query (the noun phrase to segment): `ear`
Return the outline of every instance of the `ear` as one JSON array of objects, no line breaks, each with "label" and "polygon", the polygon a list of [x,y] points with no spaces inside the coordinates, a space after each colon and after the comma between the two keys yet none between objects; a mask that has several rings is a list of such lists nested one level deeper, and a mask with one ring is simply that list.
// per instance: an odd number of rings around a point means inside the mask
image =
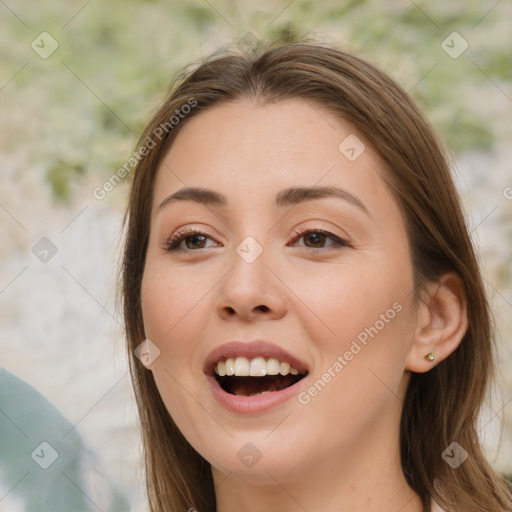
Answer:
[{"label": "ear", "polygon": [[[460,344],[468,326],[466,294],[462,280],[456,272],[447,272],[442,274],[436,282],[429,282],[420,293],[421,297],[418,301],[417,322],[412,345],[409,352],[406,363],[406,368],[411,371],[419,373],[427,372],[436,364],[448,357]],[[430,362],[425,356],[430,353],[434,354],[435,360]]]}]

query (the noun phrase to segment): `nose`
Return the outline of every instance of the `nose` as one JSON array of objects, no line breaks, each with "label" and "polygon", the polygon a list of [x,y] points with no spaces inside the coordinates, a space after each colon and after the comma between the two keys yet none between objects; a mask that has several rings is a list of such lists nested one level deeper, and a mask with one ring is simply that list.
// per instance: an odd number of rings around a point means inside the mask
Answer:
[{"label": "nose", "polygon": [[274,320],[283,317],[287,309],[287,303],[284,283],[276,276],[276,272],[267,265],[266,250],[263,250],[259,257],[251,263],[247,261],[235,251],[230,261],[232,266],[220,283],[220,291],[215,300],[214,307],[218,315],[224,320],[236,318],[246,322],[257,320]]}]

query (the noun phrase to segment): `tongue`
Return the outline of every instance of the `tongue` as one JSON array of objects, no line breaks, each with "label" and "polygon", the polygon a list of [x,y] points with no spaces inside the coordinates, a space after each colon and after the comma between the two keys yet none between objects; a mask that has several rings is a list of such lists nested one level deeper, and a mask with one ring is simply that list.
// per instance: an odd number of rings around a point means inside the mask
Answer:
[{"label": "tongue", "polygon": [[232,394],[248,396],[267,391],[279,391],[293,384],[297,380],[297,376],[289,375],[284,376],[279,375],[275,376],[255,377],[228,377],[226,380],[226,390]]}]

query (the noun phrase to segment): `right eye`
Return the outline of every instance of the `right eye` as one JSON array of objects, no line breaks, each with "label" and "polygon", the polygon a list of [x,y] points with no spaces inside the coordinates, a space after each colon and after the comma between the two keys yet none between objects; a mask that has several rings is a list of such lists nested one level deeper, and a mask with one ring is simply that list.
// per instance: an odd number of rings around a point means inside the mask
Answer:
[{"label": "right eye", "polygon": [[[208,248],[204,245],[207,239],[213,240],[205,234],[197,230],[189,228],[185,230],[179,231],[170,238],[163,246],[165,250],[169,252],[182,251],[187,251],[197,249]],[[186,248],[182,247],[184,241]]]}]

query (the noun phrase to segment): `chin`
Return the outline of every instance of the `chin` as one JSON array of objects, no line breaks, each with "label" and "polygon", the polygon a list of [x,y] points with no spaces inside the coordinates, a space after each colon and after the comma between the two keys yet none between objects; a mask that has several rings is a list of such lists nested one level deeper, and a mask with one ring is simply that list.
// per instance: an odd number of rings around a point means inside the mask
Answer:
[{"label": "chin", "polygon": [[[301,467],[308,465],[304,460],[300,461],[297,452],[297,443],[286,446],[278,436],[270,443],[264,439],[270,434],[266,431],[257,436],[262,442],[257,441],[255,436],[240,436],[237,441],[229,444],[222,450],[222,454],[215,453],[208,459],[213,468],[219,472],[237,480],[253,484],[275,484],[275,479],[282,481],[292,479],[294,474],[302,473]],[[226,457],[230,453],[235,456]]]}]

